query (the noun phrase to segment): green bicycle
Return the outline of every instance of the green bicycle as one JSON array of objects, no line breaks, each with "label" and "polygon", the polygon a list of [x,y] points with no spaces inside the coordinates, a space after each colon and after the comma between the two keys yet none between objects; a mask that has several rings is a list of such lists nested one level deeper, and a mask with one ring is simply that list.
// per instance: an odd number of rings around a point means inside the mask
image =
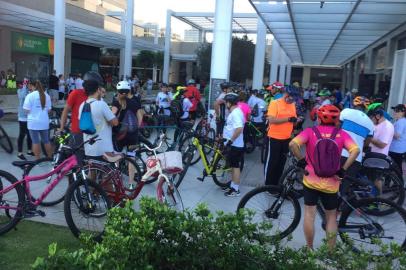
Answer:
[{"label": "green bicycle", "polygon": [[245,127],[247,130],[244,134],[245,152],[248,153],[252,153],[255,149],[257,145],[263,145],[262,141],[263,141],[264,136],[264,132],[250,121],[248,122],[247,122]]}]

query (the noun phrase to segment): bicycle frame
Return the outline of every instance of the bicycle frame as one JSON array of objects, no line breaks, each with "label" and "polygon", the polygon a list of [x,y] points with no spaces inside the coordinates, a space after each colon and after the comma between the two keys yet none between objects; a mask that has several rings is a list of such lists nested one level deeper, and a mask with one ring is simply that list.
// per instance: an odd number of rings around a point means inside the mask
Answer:
[{"label": "bicycle frame", "polygon": [[[75,155],[73,155],[67,159],[50,172],[46,174],[35,176],[26,176],[21,180],[20,180],[8,187],[0,191],[0,196],[7,193],[14,188],[14,187],[23,183],[25,184],[25,191],[28,196],[28,199],[30,202],[32,197],[30,189],[30,182],[44,180],[53,175],[58,174],[57,178],[56,178],[46,187],[44,191],[34,203],[33,201],[33,205],[38,206],[48,195],[70,170],[77,166],[78,163]],[[0,208],[5,209],[18,209],[17,207],[3,206],[0,205]]]},{"label": "bicycle frame", "polygon": [[215,151],[214,158],[210,165],[207,159],[207,157],[204,151],[203,152],[203,147],[200,143],[199,139],[195,137],[193,139],[193,143],[196,147],[199,152],[200,157],[201,156],[204,167],[205,170],[208,175],[212,174],[214,170],[214,166],[213,165],[222,155],[221,151],[219,149],[210,147],[211,146],[205,146]]}]

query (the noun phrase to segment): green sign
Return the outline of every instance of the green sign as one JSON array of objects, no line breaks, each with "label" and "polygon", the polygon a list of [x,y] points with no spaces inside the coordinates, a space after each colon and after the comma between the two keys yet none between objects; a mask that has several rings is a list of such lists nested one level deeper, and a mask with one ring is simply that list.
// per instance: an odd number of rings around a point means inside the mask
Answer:
[{"label": "green sign", "polygon": [[18,51],[30,53],[49,55],[54,55],[54,46],[53,39],[24,34],[16,32],[12,32],[11,46],[13,51]]}]

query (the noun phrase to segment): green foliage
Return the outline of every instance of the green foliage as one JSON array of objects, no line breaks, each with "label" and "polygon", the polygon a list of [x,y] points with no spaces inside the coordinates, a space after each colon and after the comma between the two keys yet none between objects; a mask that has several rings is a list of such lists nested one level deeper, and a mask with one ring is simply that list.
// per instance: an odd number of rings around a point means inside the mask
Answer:
[{"label": "green foliage", "polygon": [[[315,251],[311,251],[305,248],[297,250],[284,246],[278,241],[269,239],[265,232],[270,229],[270,224],[252,224],[252,213],[242,211],[236,215],[220,212],[213,214],[202,204],[193,211],[178,212],[163,205],[152,199],[142,198],[140,211],[134,211],[131,203],[127,203],[124,208],[115,208],[110,211],[106,227],[105,237],[101,243],[94,243],[90,237],[82,237],[83,248],[73,252],[58,249],[56,244],[52,244],[49,249],[49,255],[45,258],[38,258],[32,266],[34,270],[73,269],[194,269],[272,269],[279,270],[286,269],[290,270],[357,269],[390,269],[394,264],[393,257],[376,260],[372,255],[364,252],[354,253],[350,248],[339,245],[336,250],[331,251],[325,246]],[[405,254],[397,247],[393,247],[396,252],[395,256],[398,269],[405,269]]]},{"label": "green foliage", "polygon": [[152,68],[153,64],[154,64],[155,54],[153,51],[145,50],[141,50],[137,56],[135,58],[135,62],[137,67],[148,68]]}]

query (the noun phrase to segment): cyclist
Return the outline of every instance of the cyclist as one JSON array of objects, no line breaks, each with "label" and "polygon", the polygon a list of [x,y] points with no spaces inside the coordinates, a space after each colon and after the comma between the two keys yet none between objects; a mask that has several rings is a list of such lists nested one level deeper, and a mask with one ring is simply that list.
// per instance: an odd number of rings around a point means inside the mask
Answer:
[{"label": "cyclist", "polygon": [[214,106],[215,111],[216,115],[216,126],[217,134],[222,134],[227,114],[226,106],[225,103],[224,98],[227,93],[231,92],[231,86],[228,82],[224,82],[220,84],[220,87],[222,91],[215,101]]},{"label": "cyclist", "polygon": [[406,152],[406,106],[402,104],[399,104],[391,108],[394,112],[394,116],[395,120],[394,127],[395,131],[393,140],[390,146],[389,153],[391,157],[396,163],[402,172],[402,165],[403,157]]},{"label": "cyclist", "polygon": [[[360,169],[363,156],[363,152],[364,146],[368,146],[373,135],[374,131],[374,124],[370,119],[364,112],[370,104],[370,100],[368,98],[361,96],[356,96],[353,100],[352,108],[347,108],[342,111],[340,115],[341,128],[347,132],[358,146],[360,151],[360,152],[356,159],[348,169],[346,174],[352,177],[357,177],[358,172]],[[343,148],[341,162],[343,165],[349,156],[349,152],[344,149]],[[346,187],[343,187],[343,190],[346,190]]]},{"label": "cyclist", "polygon": [[269,126],[268,129],[268,146],[266,156],[266,160],[264,168],[265,178],[265,185],[278,185],[280,177],[283,171],[286,160],[286,155],[288,151],[288,146],[294,125],[297,121],[296,107],[294,101],[299,95],[299,91],[295,87],[287,88],[282,98],[273,101],[268,105],[267,118]]},{"label": "cyclist", "polygon": [[267,91],[270,91],[270,93],[264,97],[264,98],[268,105],[272,100],[276,100],[279,99],[283,97],[284,85],[281,83],[277,81],[271,85],[266,88]]},{"label": "cyclist", "polygon": [[[308,173],[303,176],[305,210],[304,215],[304,232],[308,248],[313,248],[314,232],[314,224],[316,212],[316,204],[320,198],[325,210],[326,218],[326,235],[331,249],[335,244],[337,228],[336,213],[338,206],[338,193],[340,182],[339,178],[343,178],[347,170],[355,160],[359,153],[359,148],[347,133],[341,129],[336,128],[339,118],[340,112],[338,108],[333,105],[324,105],[317,111],[319,124],[316,128],[323,138],[330,138],[335,133],[337,134],[334,140],[338,148],[337,157],[329,157],[336,160],[339,164],[340,156],[339,154],[344,147],[350,153],[348,158],[336,175],[329,177],[320,177],[316,174],[314,154],[316,153],[318,138],[313,128],[307,128],[292,140],[289,145],[292,152],[298,161],[298,167],[305,168]],[[306,145],[306,156],[303,157],[300,147]]]},{"label": "cyclist", "polygon": [[[179,117],[176,118],[178,128],[182,128],[183,127],[183,123],[190,120],[190,112],[189,114],[190,109],[193,105],[191,101],[187,98],[184,96],[185,90],[186,91],[185,87],[177,87],[177,90],[174,96],[174,98],[173,102],[171,106],[177,106],[176,111],[179,111]],[[174,135],[174,141],[176,141],[178,137],[179,133],[179,129],[176,129]]]},{"label": "cyclist", "polygon": [[190,107],[190,115],[192,120],[196,119],[196,114],[198,103],[199,103],[201,99],[201,95],[199,91],[195,86],[196,84],[194,79],[190,79],[187,84],[186,91],[184,95],[191,101],[193,105],[191,109]]},{"label": "cyclist", "polygon": [[162,83],[161,88],[161,92],[158,93],[156,99],[156,103],[158,110],[158,114],[169,116],[171,115],[170,108],[170,103],[172,99],[172,96],[170,92],[168,92],[168,86],[166,83]]},{"label": "cyclist", "polygon": [[240,108],[239,108],[237,104],[239,100],[239,95],[235,93],[228,93],[224,98],[226,106],[229,111],[229,115],[227,117],[226,124],[223,131],[223,138],[227,140],[225,143],[227,148],[229,148],[227,152],[227,161],[232,169],[232,180],[229,188],[225,189],[225,196],[231,197],[240,196],[239,186],[240,182],[240,175],[244,160],[244,143],[243,139],[244,119],[244,115]]},{"label": "cyclist", "polygon": [[251,116],[252,116],[251,120],[254,126],[258,128],[259,130],[264,131],[265,129],[264,117],[264,113],[266,110],[266,103],[263,98],[263,93],[258,91],[259,90],[253,90],[253,95],[254,99],[253,99],[251,104],[249,104],[251,108]]},{"label": "cyclist", "polygon": [[332,104],[330,99],[331,93],[328,89],[324,88],[318,93],[318,95],[321,99],[321,106],[325,105],[329,105]]}]

